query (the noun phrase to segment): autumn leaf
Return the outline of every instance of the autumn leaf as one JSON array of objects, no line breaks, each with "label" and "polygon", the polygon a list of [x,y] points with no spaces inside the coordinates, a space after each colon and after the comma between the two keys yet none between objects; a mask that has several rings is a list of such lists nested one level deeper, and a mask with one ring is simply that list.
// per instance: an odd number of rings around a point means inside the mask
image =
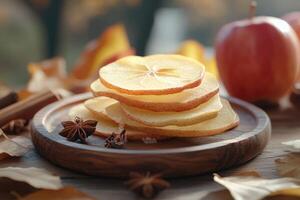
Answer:
[{"label": "autumn leaf", "polygon": [[206,68],[206,71],[212,74],[218,79],[220,79],[219,74],[219,72],[217,66],[216,60],[214,56],[213,57],[207,58],[205,59],[204,64]]},{"label": "autumn leaf", "polygon": [[34,63],[29,63],[28,67],[28,71],[30,75],[30,79],[27,85],[26,89],[21,90],[18,94],[22,97],[20,98],[25,98],[29,96],[33,93],[40,92],[40,91],[49,90],[54,91],[58,89],[65,88],[65,82],[67,78],[66,67],[66,63],[64,59],[59,57],[54,57],[54,58]]},{"label": "autumn leaf", "polygon": [[195,40],[187,40],[183,42],[182,42],[181,46],[178,48],[177,53],[184,56],[192,58],[200,62],[204,63],[205,59],[205,49],[203,45],[197,41]]},{"label": "autumn leaf", "polygon": [[78,93],[84,92],[88,91],[88,87],[91,82],[84,81],[80,81],[70,76],[67,76],[66,67],[66,63],[64,58],[59,57],[55,57],[50,59],[41,61],[36,63],[29,63],[28,67],[28,71],[30,75],[30,79],[28,83],[26,88],[21,89],[18,93],[19,99],[23,100],[36,93],[42,91],[49,90],[56,94],[57,93],[61,94],[62,92],[67,94],[62,96],[70,96],[70,91]]},{"label": "autumn leaf", "polygon": [[64,187],[64,188],[57,190],[41,190],[30,194],[22,198],[19,199],[22,200],[96,200],[96,199],[72,187]]},{"label": "autumn leaf", "polygon": [[79,60],[75,65],[70,75],[79,80],[89,79],[92,78],[93,80],[98,73],[99,67],[114,61],[120,58],[125,56],[132,55],[136,52],[131,48],[125,28],[122,24],[116,24],[107,28],[97,39],[92,41],[88,43],[86,47],[81,54]]},{"label": "autumn leaf", "polygon": [[35,188],[56,190],[61,188],[62,184],[60,178],[56,176],[51,175],[48,171],[41,169],[32,167],[28,168],[8,167],[6,168],[0,168],[0,177],[3,178],[7,178],[15,181],[24,182],[30,185]]},{"label": "autumn leaf", "polygon": [[282,176],[291,177],[297,178],[300,179],[300,157],[298,154],[292,153],[290,155],[289,153],[286,157],[277,159],[275,161],[278,173]]},{"label": "autumn leaf", "polygon": [[210,57],[207,57],[205,54],[205,47],[199,42],[195,40],[187,40],[183,42],[179,48],[178,47],[177,54],[178,54],[191,58],[192,58],[204,64],[207,72],[211,73],[212,74],[218,79],[219,79],[219,73],[217,68],[216,61],[214,56]]},{"label": "autumn leaf", "polygon": [[283,142],[282,144],[287,146],[289,151],[295,152],[299,152],[300,154],[300,140],[293,140],[291,141]]},{"label": "autumn leaf", "polygon": [[48,77],[55,77],[63,79],[64,78],[67,76],[66,67],[66,63],[64,58],[60,57],[56,57],[46,60],[44,60],[40,62],[33,63],[29,63],[28,68],[30,75],[34,75],[36,72],[41,71]]},{"label": "autumn leaf", "polygon": [[[240,176],[222,177],[216,174],[214,176],[214,181],[222,185],[228,189],[235,200],[258,200],[262,199],[267,196],[276,195],[280,194],[280,191],[284,191],[292,189],[300,189],[300,181],[295,179],[289,178],[269,179],[265,179],[260,177],[254,176]],[[284,195],[289,195],[293,196],[295,193],[290,194],[285,192]]]},{"label": "autumn leaf", "polygon": [[22,136],[14,136],[10,137],[10,138],[3,133],[2,129],[0,129],[0,137],[2,137],[0,140],[0,159],[3,159],[7,157],[18,157],[24,155],[32,146],[31,140],[26,137]]},{"label": "autumn leaf", "polygon": [[28,168],[6,167],[8,168],[0,168],[0,182],[1,186],[0,199],[5,198],[5,199],[9,198],[11,199],[13,195],[19,200],[94,200],[96,199],[72,187],[63,187],[61,181],[59,177],[53,175],[46,170],[32,167]]},{"label": "autumn leaf", "polygon": [[28,84],[27,89],[30,92],[34,93],[49,89],[52,90],[53,90],[64,87],[64,83],[59,78],[55,77],[47,77],[47,76],[43,71],[39,70],[40,71],[36,71],[32,76]]}]

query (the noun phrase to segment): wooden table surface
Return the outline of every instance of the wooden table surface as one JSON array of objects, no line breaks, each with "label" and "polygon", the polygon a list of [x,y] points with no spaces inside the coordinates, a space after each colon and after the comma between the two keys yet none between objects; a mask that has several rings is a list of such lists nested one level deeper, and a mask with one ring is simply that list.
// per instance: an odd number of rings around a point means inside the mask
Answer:
[{"label": "wooden table surface", "polygon": [[[274,178],[278,177],[275,166],[274,160],[288,154],[281,143],[281,142],[289,140],[300,139],[300,107],[298,108],[285,101],[281,104],[280,108],[274,108],[267,111],[271,119],[272,125],[272,138],[263,153],[251,161],[241,166],[236,168],[218,172],[220,174],[226,176],[235,173],[247,170],[257,170],[263,177],[270,178]],[[62,179],[64,185],[72,185],[98,199],[138,199],[135,194],[128,190],[124,184],[124,180],[112,179],[105,178],[91,177],[69,171],[56,166],[50,163],[38,155],[34,149],[21,158],[17,159],[8,159],[0,161],[0,167],[6,167],[10,166],[19,167],[36,167],[46,169],[55,174],[59,175]],[[175,200],[184,199],[194,200],[205,199],[220,199],[208,194],[213,191],[217,191],[222,189],[222,187],[212,181],[212,174],[207,175],[176,179],[169,180],[172,187],[164,191],[159,194],[156,199],[171,199]]]}]

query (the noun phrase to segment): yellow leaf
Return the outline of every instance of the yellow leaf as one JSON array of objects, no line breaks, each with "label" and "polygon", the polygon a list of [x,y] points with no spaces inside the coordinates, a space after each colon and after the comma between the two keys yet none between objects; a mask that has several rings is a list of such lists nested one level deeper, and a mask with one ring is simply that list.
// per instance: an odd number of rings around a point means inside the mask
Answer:
[{"label": "yellow leaf", "polygon": [[235,200],[259,200],[263,198],[271,195],[276,194],[280,191],[288,189],[300,189],[300,181],[295,179],[290,178],[270,179],[265,179],[260,177],[254,176],[240,176],[222,177],[216,174],[214,176],[214,181],[222,185],[228,189]]},{"label": "yellow leaf", "polygon": [[15,181],[24,182],[30,185],[35,188],[48,189],[56,190],[61,188],[62,186],[60,178],[56,176],[51,175],[48,171],[41,169],[32,167],[28,168],[8,167],[6,168],[0,168],[0,177],[4,177]]},{"label": "yellow leaf", "polygon": [[202,63],[206,62],[205,61],[204,48],[202,44],[194,40],[187,40],[183,42],[177,51],[178,54],[188,57],[192,58]]},{"label": "yellow leaf", "polygon": [[290,153],[292,154],[288,154],[286,157],[278,159],[275,160],[277,170],[281,176],[291,177],[300,179],[300,155]]},{"label": "yellow leaf", "polygon": [[96,199],[72,187],[64,187],[64,188],[57,190],[41,190],[30,194],[22,198],[19,199],[22,200],[96,200]]},{"label": "yellow leaf", "polygon": [[72,72],[72,76],[78,79],[88,79],[97,75],[100,67],[108,63],[125,56],[134,54],[134,50],[130,46],[127,34],[125,29],[122,24],[117,24],[109,27],[95,40],[89,42],[83,52],[82,52],[79,60],[74,67]]},{"label": "yellow leaf", "polygon": [[195,40],[187,40],[183,42],[177,51],[177,54],[192,58],[204,64],[206,68],[206,72],[207,71],[213,74],[218,79],[219,79],[219,75],[217,67],[215,58],[214,56],[209,58],[206,56],[205,55],[205,49],[203,45]]},{"label": "yellow leaf", "polygon": [[205,59],[204,64],[206,68],[206,71],[212,73],[214,75],[215,75],[216,78],[219,79],[219,73],[218,71],[216,62],[215,57],[213,57]]}]

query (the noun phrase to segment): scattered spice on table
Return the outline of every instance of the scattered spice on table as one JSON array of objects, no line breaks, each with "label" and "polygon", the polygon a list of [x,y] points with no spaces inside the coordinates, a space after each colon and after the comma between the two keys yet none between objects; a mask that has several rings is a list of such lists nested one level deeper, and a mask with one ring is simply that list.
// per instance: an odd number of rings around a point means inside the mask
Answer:
[{"label": "scattered spice on table", "polygon": [[143,138],[142,139],[143,143],[146,144],[156,144],[157,143],[157,139],[155,138],[149,137],[145,137]]},{"label": "scattered spice on table", "polygon": [[117,134],[113,132],[107,139],[106,137],[105,143],[105,147],[108,148],[123,148],[126,143],[127,143],[127,138],[126,131],[127,130],[123,129],[120,134]]},{"label": "scattered spice on table", "polygon": [[144,173],[146,174],[135,172],[131,172],[129,176],[130,178],[125,184],[129,186],[130,190],[134,191],[138,194],[145,198],[151,198],[158,194],[161,191],[165,189],[170,187],[170,183],[163,179],[162,178],[162,173],[152,174],[150,172]]},{"label": "scattered spice on table", "polygon": [[93,134],[94,134],[97,125],[97,121],[93,120],[87,120],[85,121],[78,117],[76,117],[74,121],[64,121],[61,123],[64,128],[63,129],[59,134],[60,135],[67,138],[70,141],[75,141],[79,140],[83,143],[86,143],[86,138],[87,138]]},{"label": "scattered spice on table", "polygon": [[1,129],[7,134],[20,134],[26,131],[28,131],[28,120],[22,119],[17,119],[13,120],[2,126]]}]

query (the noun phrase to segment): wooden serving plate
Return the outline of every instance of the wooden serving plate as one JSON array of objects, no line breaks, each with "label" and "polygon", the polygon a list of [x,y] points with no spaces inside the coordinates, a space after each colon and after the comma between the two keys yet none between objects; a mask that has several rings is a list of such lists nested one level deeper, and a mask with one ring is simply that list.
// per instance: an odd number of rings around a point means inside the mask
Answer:
[{"label": "wooden serving plate", "polygon": [[59,123],[63,120],[68,120],[68,112],[69,108],[91,97],[91,94],[82,94],[51,104],[41,110],[35,115],[32,125],[32,139],[37,151],[44,157],[50,161],[60,166],[76,171],[91,175],[107,176],[112,177],[123,177],[128,175],[132,171],[141,171],[162,172],[165,176],[172,177],[186,176],[218,171],[224,169],[242,164],[250,160],[262,152],[270,137],[271,133],[271,128],[270,121],[265,112],[253,105],[237,99],[229,98],[232,106],[238,114],[240,118],[240,125],[237,127],[220,135],[202,138],[171,139],[153,144],[145,144],[142,142],[128,143],[124,149],[109,149],[104,147],[104,140],[97,136],[92,136],[87,139],[88,145],[68,141],[57,133],[63,128]]}]

